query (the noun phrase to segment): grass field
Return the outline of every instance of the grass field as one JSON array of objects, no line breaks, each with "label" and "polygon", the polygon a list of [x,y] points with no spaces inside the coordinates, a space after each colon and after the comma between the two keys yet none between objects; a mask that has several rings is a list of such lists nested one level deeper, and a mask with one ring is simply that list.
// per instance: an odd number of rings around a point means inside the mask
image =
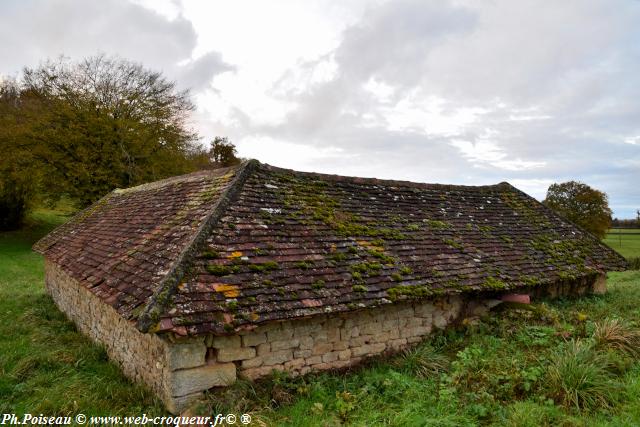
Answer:
[{"label": "grass field", "polygon": [[[637,351],[625,351],[624,340],[603,341],[597,327],[607,318],[623,318],[629,325],[615,333],[639,345],[640,305],[640,271],[610,274],[610,292],[605,296],[535,304],[532,310],[507,310],[483,322],[472,322],[434,338],[406,356],[374,361],[351,372],[335,374],[325,373],[294,379],[281,376],[255,383],[241,381],[223,392],[211,393],[195,412],[251,413],[256,425],[316,426],[333,425],[445,426],[488,425],[536,426],[543,425],[586,426],[640,426],[640,368]],[[162,405],[146,390],[129,382],[107,358],[104,351],[79,334],[56,308],[43,289],[42,258],[30,251],[31,244],[53,226],[66,219],[51,211],[38,211],[30,227],[23,231],[0,234],[0,413],[42,413],[47,415],[88,414],[116,415],[165,414]]]},{"label": "grass field", "polygon": [[627,258],[640,258],[640,229],[611,229],[605,238],[604,242]]}]

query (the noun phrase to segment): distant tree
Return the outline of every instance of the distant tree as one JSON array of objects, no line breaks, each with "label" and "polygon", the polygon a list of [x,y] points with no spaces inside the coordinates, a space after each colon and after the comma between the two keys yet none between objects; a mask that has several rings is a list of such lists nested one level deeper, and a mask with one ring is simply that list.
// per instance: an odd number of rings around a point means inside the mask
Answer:
[{"label": "distant tree", "polygon": [[66,194],[85,205],[89,204],[116,187],[126,187],[190,171],[194,167],[189,161],[190,154],[195,150],[197,136],[187,128],[187,117],[194,107],[186,91],[177,91],[174,83],[166,80],[160,73],[148,70],[136,63],[121,59],[99,55],[77,62],[67,60],[49,61],[33,69],[25,68],[21,91],[23,117],[30,124],[22,136],[28,143],[33,157],[47,173],[48,191],[54,194]]},{"label": "distant tree", "polygon": [[608,197],[604,192],[594,189],[583,183],[574,181],[557,184],[553,184],[549,187],[546,198],[543,203],[564,217],[596,235],[600,238],[604,237],[611,223],[611,216],[612,212],[608,205]]},{"label": "distant tree", "polygon": [[237,156],[236,146],[233,143],[229,142],[227,137],[215,137],[211,143],[211,147],[209,152],[211,161],[224,167],[231,166],[240,163],[240,160]]}]

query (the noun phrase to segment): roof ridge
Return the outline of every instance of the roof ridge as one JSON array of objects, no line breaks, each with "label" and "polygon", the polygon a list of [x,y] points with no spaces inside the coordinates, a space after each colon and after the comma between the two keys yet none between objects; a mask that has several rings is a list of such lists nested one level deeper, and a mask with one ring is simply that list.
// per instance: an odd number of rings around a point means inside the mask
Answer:
[{"label": "roof ridge", "polygon": [[192,172],[185,174],[169,177],[159,180],[141,184],[135,186],[124,188],[117,188],[113,190],[113,193],[118,194],[123,194],[137,191],[141,191],[157,189],[173,183],[188,181],[190,179],[195,179],[209,175],[223,175],[238,166],[236,165],[222,168],[201,170]]},{"label": "roof ridge", "polygon": [[158,320],[163,311],[189,267],[195,253],[206,237],[229,206],[239,194],[247,179],[260,164],[257,160],[247,160],[240,165],[232,182],[221,195],[192,238],[177,257],[173,266],[158,285],[157,289],[151,297],[144,310],[139,316],[137,322],[137,328],[143,332],[148,332]]},{"label": "roof ridge", "polygon": [[279,167],[264,163],[260,163],[262,167],[269,171],[291,173],[312,178],[324,179],[335,182],[352,182],[360,184],[364,183],[394,185],[413,188],[455,189],[467,189],[471,188],[478,189],[485,189],[500,188],[506,185],[513,187],[512,185],[504,181],[496,184],[480,185],[447,184],[431,183],[426,183],[404,180],[381,179],[370,177],[348,176],[342,175],[300,171],[292,169]]}]

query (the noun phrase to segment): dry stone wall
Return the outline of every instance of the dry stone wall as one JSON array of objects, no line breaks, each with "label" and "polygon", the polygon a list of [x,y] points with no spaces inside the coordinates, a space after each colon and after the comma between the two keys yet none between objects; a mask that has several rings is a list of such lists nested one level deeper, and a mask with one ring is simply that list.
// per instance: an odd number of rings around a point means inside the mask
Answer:
[{"label": "dry stone wall", "polygon": [[229,337],[209,337],[206,341],[210,358],[217,362],[235,362],[238,366],[240,375],[253,379],[269,374],[274,370],[285,370],[294,374],[304,374],[312,370],[322,370],[347,367],[356,364],[366,357],[399,350],[409,345],[419,342],[435,328],[443,328],[460,316],[464,301],[458,295],[424,303],[403,303],[350,313],[324,315],[306,319],[268,324],[238,335]]},{"label": "dry stone wall", "polygon": [[123,318],[111,307],[107,305],[54,264],[45,260],[45,287],[57,305],[75,324],[80,331],[96,342],[104,346],[109,357],[119,365],[126,376],[138,382],[144,383],[162,398],[165,398],[165,392],[170,369],[167,365],[166,360],[169,344],[166,340],[154,334],[142,334],[129,322]]},{"label": "dry stone wall", "polygon": [[[498,302],[494,296],[482,296],[466,294],[440,297],[435,299],[399,303],[347,313],[333,313],[302,319],[267,324],[229,336],[212,336],[180,339],[170,335],[143,334],[130,322],[124,319],[111,307],[105,304],[54,264],[45,261],[46,286],[57,305],[77,325],[78,329],[105,347],[110,358],[120,365],[125,375],[150,387],[165,403],[171,412],[179,412],[210,388],[232,384],[238,376],[254,379],[270,374],[274,370],[287,371],[295,375],[305,374],[311,371],[344,368],[358,363],[368,357],[397,351],[421,341],[436,329],[443,329],[458,319],[469,316],[483,316]],[[604,275],[592,278],[521,291],[536,296],[565,296],[604,292],[607,288]]]}]

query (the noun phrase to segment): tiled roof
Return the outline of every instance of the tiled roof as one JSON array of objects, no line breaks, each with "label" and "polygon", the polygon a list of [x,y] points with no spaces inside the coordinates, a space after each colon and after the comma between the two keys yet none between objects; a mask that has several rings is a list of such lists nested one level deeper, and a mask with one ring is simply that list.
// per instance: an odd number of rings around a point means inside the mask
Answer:
[{"label": "tiled roof", "polygon": [[[589,234],[554,214],[540,203],[506,183],[478,187],[425,184],[302,173],[276,168],[252,161],[233,171],[189,175],[155,185],[148,195],[135,197],[136,189],[109,196],[37,246],[43,252],[93,290],[100,285],[109,292],[95,292],[129,318],[137,318],[140,330],[171,331],[181,335],[224,334],[259,323],[377,306],[404,299],[463,292],[490,290],[500,291],[577,278],[626,266],[624,259]],[[128,262],[137,259],[128,238],[132,233],[118,228],[119,221],[148,224],[138,241],[154,240],[139,253],[161,257],[142,272]],[[132,267],[126,270],[118,269],[118,264]],[[201,203],[203,193],[212,195]],[[92,285],[94,280],[103,280],[102,284]]]},{"label": "tiled roof", "polygon": [[228,188],[235,175],[235,169],[220,170],[194,173],[124,190],[115,190],[46,236],[34,245],[34,249],[58,265],[125,317],[131,319],[137,317],[165,279],[173,272],[180,260],[182,253],[218,202],[222,193]]}]

